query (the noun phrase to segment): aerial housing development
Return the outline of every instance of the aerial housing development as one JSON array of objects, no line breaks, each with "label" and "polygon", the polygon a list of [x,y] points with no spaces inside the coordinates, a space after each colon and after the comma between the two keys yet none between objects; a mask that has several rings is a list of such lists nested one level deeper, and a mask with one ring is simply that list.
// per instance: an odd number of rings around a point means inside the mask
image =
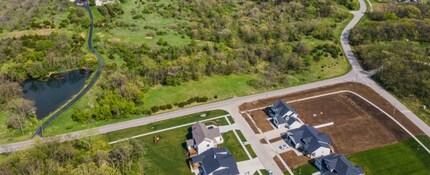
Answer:
[{"label": "aerial housing development", "polygon": [[430,61],[430,0],[298,0],[276,1],[232,0],[78,0],[58,1],[36,0],[0,1],[0,175],[48,174],[53,175],[135,175],[139,174],[158,175],[420,175],[430,175]]}]

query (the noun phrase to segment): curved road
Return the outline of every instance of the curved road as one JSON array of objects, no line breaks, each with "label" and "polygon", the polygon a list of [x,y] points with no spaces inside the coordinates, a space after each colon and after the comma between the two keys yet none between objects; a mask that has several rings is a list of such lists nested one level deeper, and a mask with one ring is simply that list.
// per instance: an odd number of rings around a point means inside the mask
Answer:
[{"label": "curved road", "polygon": [[[353,69],[343,76],[318,82],[311,83],[299,86],[283,89],[247,96],[234,98],[222,101],[192,107],[170,112],[132,120],[117,123],[86,130],[78,131],[53,137],[43,138],[43,140],[49,140],[53,139],[61,141],[71,140],[87,136],[100,134],[138,126],[143,125],[162,120],[165,120],[190,114],[208,110],[221,109],[229,111],[237,122],[236,123],[241,130],[256,153],[264,167],[272,170],[276,174],[282,173],[269,155],[275,154],[266,146],[258,143],[258,138],[253,134],[251,129],[240,115],[238,110],[238,106],[243,103],[269,97],[273,97],[282,95],[339,83],[348,82],[357,82],[366,84],[382,96],[406,116],[422,130],[426,135],[430,136],[430,127],[422,121],[407,108],[403,105],[394,97],[378,85],[371,79],[367,75],[362,69],[352,51],[348,41],[349,32],[360,20],[366,11],[366,6],[364,0],[359,0],[361,8],[357,11],[351,12],[354,16],[350,23],[344,29],[340,39],[343,50]],[[0,153],[18,150],[33,145],[33,140],[31,140],[0,146]]]},{"label": "curved road", "polygon": [[86,1],[85,4],[81,6],[86,9],[88,11],[91,23],[90,24],[90,28],[88,38],[88,48],[93,55],[97,58],[99,66],[94,76],[85,88],[78,93],[71,101],[67,102],[67,104],[58,110],[54,112],[47,121],[44,122],[36,131],[33,135],[32,138],[36,136],[42,136],[43,130],[47,125],[48,125],[55,119],[69,108],[75,103],[84,95],[86,94],[95,83],[99,77],[103,69],[103,62],[101,58],[99,56],[94,50],[92,45],[93,27],[94,29],[93,20],[93,16],[91,11]]}]

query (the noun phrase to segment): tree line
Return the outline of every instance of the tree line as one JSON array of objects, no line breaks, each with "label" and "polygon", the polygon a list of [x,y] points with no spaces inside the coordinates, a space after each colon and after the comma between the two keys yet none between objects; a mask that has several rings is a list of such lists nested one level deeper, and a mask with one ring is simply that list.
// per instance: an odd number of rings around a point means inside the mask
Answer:
[{"label": "tree line", "polygon": [[52,141],[40,143],[36,143],[34,147],[8,154],[6,158],[0,162],[0,174],[5,175],[47,174],[56,175],[80,175],[85,174],[98,175],[143,174],[144,167],[142,158],[144,155],[145,151],[142,143],[132,140],[112,145],[109,145],[106,139],[101,137],[94,137],[60,143],[56,141]]},{"label": "tree line", "polygon": [[413,97],[419,99],[421,104],[430,105],[430,49],[429,45],[430,39],[430,22],[425,19],[429,17],[430,2],[426,4],[399,4],[393,5],[389,8],[378,11],[370,12],[368,16],[372,20],[361,24],[351,31],[350,40],[363,67],[368,70],[378,70],[373,77],[378,82],[385,88],[397,95],[403,98]]}]

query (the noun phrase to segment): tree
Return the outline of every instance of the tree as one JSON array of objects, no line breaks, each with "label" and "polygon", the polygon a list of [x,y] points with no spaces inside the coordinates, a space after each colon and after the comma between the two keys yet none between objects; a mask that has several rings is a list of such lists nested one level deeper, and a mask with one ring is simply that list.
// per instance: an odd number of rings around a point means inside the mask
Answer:
[{"label": "tree", "polygon": [[20,129],[23,134],[23,130],[25,122],[27,118],[35,115],[35,111],[36,109],[34,106],[34,102],[21,98],[17,98],[15,99],[14,99],[8,103],[8,107],[11,112],[10,116],[8,119],[8,126],[13,128],[16,129]]}]

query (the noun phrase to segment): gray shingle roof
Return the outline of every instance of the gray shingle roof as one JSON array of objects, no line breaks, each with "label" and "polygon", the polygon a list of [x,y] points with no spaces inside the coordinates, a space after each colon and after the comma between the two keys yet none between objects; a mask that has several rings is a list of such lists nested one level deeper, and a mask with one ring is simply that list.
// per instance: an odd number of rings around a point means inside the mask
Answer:
[{"label": "gray shingle roof", "polygon": [[[333,174],[342,175],[359,175],[364,174],[364,172],[360,167],[352,165],[346,158],[344,155],[336,154],[333,154],[325,156],[316,159],[314,160],[321,164],[323,168],[323,175],[329,175]],[[330,169],[327,169],[327,165],[329,165]]]},{"label": "gray shingle roof", "polygon": [[197,145],[204,141],[205,137],[206,138],[213,140],[214,140],[215,137],[220,137],[220,133],[219,128],[214,128],[208,129],[203,123],[199,122],[196,122],[198,123],[192,125],[192,136],[195,141],[195,145],[196,143]]},{"label": "gray shingle roof", "polygon": [[202,166],[202,167],[206,172],[207,174],[220,175],[235,175],[239,174],[238,168],[236,162],[230,153],[224,148],[211,148],[203,153],[193,157],[191,159],[193,163],[201,162]]},{"label": "gray shingle roof", "polygon": [[323,147],[330,148],[330,144],[332,143],[331,138],[326,135],[318,131],[313,127],[308,125],[304,125],[299,128],[288,131],[288,133],[291,133],[295,141],[302,144],[307,153],[311,153],[317,150],[318,148]]},{"label": "gray shingle roof", "polygon": [[297,113],[293,108],[283,101],[281,100],[280,100],[276,102],[272,105],[272,108],[276,109],[276,110],[278,113],[279,114],[274,117],[276,117],[279,124],[283,124],[288,122],[288,121],[284,116],[290,111],[293,113],[291,114],[295,114]]}]

